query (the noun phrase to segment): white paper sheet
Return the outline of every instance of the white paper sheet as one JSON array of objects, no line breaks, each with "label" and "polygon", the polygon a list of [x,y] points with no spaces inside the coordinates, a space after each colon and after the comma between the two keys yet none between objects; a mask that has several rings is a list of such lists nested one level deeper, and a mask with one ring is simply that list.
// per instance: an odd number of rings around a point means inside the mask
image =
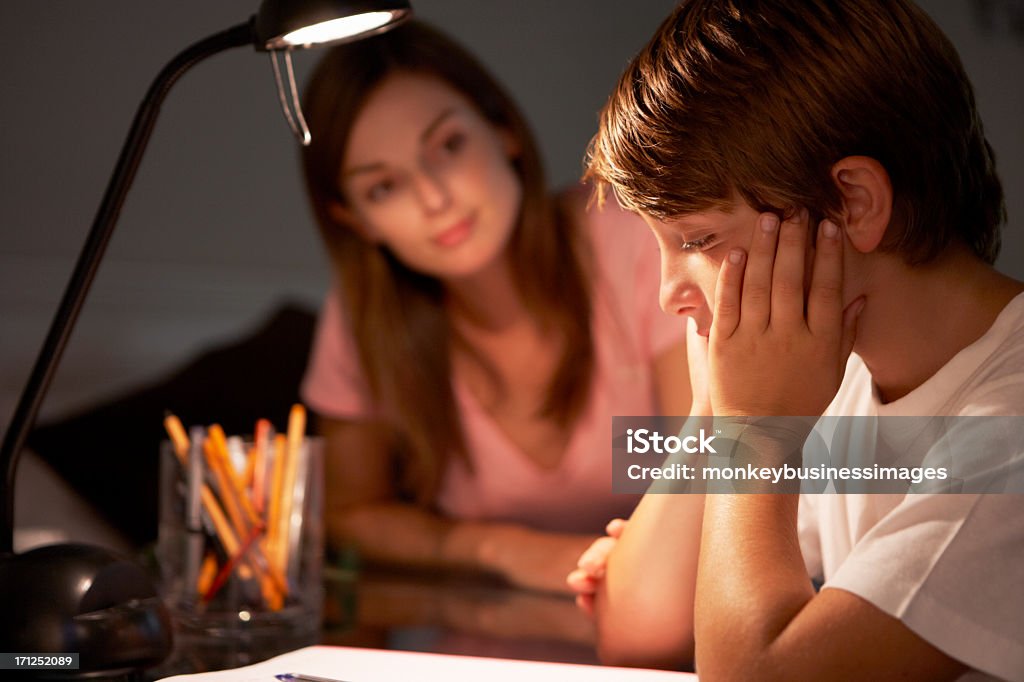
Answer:
[{"label": "white paper sheet", "polygon": [[461,681],[510,682],[678,682],[697,679],[694,674],[648,670],[541,662],[343,647],[314,646],[287,653],[253,665],[235,669],[165,678],[162,682],[277,682],[274,675],[285,673],[307,674],[345,682],[456,682]]}]

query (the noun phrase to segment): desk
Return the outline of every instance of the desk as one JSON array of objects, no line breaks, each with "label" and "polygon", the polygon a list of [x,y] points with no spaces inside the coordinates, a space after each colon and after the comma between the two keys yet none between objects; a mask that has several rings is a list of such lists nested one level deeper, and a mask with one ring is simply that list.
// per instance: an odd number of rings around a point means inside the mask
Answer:
[{"label": "desk", "polygon": [[323,643],[342,645],[563,662],[596,664],[594,628],[589,618],[577,609],[571,597],[528,592],[477,576],[433,574],[392,574],[369,575],[351,585],[329,583]]},{"label": "desk", "polygon": [[[589,619],[576,608],[571,597],[521,591],[484,576],[466,574],[374,571],[356,574],[328,568],[325,584],[324,626],[318,640],[322,644],[558,662],[596,664],[594,629]],[[197,643],[181,643],[169,660],[146,675],[151,680],[171,675],[247,665],[318,641],[274,641],[251,646],[210,648]]]}]

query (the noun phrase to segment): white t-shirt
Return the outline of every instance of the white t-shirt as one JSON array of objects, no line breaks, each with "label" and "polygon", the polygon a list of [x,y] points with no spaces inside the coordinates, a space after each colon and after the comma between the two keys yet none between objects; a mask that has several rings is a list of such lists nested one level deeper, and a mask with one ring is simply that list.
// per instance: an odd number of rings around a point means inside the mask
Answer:
[{"label": "white t-shirt", "polygon": [[[974,669],[961,680],[1002,679],[1024,681],[1024,494],[910,494],[906,495],[824,494],[801,496],[799,517],[801,547],[810,576],[824,579],[823,589],[838,588],[858,595],[895,618],[940,650]],[[960,352],[927,381],[904,398],[881,405],[867,368],[859,357],[852,357],[841,389],[824,415],[905,416],[951,415],[964,416],[1024,416],[1024,294],[1020,294],[1007,305],[984,336]],[[976,449],[979,466],[994,458],[1005,464],[1007,456],[981,448]]]}]

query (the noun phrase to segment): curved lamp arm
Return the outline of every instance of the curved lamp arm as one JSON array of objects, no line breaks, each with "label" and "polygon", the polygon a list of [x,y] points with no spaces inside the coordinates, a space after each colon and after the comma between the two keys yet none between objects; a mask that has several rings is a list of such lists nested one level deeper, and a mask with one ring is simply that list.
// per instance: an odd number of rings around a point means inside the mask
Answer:
[{"label": "curved lamp arm", "polygon": [[254,44],[254,17],[248,21],[198,41],[178,54],[157,75],[138,109],[88,236],[36,361],[0,448],[0,465],[3,469],[0,497],[3,505],[0,532],[0,556],[13,554],[14,508],[14,486],[18,457],[37,415],[42,399],[48,388],[106,248],[154,127],[162,104],[171,87],[190,68],[207,57],[231,48]]}]

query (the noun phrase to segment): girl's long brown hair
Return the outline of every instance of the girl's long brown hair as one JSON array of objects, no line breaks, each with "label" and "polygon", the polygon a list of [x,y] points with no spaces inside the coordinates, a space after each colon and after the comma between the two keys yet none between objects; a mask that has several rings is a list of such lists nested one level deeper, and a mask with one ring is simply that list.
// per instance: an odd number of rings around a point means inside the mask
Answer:
[{"label": "girl's long brown hair", "polygon": [[[459,341],[446,316],[442,282],[409,269],[386,248],[362,238],[354,226],[338,223],[329,207],[344,202],[338,179],[351,129],[369,93],[393,72],[410,72],[438,78],[470,100],[490,123],[510,132],[519,144],[519,154],[512,162],[524,190],[518,221],[507,250],[515,284],[529,313],[543,330],[554,332],[561,342],[562,355],[538,414],[563,426],[572,425],[587,402],[594,364],[587,241],[571,223],[569,212],[556,205],[548,195],[540,156],[529,127],[512,100],[475,58],[440,32],[420,22],[412,21],[379,36],[332,48],[317,66],[304,94],[304,106],[313,140],[302,156],[306,184],[321,235],[326,245],[341,288],[340,293],[366,382],[379,415],[394,429],[399,452],[403,490],[424,505],[434,501],[450,456],[469,461],[453,389],[450,350]],[[465,348],[496,382],[499,377],[480,354]]]}]

